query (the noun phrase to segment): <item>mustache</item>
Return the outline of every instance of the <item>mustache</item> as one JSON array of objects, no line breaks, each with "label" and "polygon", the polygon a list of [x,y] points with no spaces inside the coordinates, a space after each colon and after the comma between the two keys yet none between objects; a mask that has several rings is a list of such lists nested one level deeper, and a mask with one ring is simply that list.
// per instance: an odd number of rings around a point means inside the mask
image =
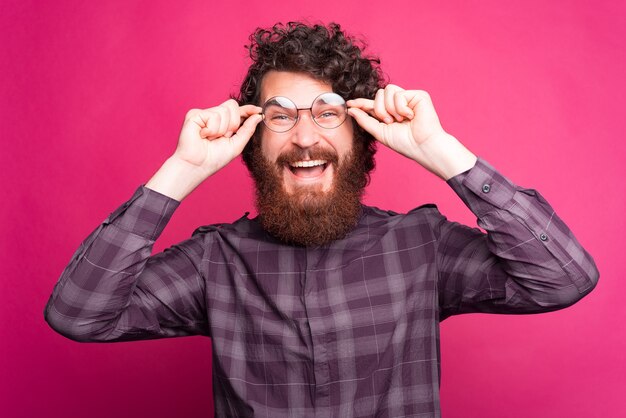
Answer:
[{"label": "mustache", "polygon": [[307,160],[326,160],[327,162],[336,166],[338,163],[339,158],[336,152],[332,150],[323,148],[319,146],[315,146],[310,148],[304,149],[296,147],[279,155],[276,161],[279,165],[289,164],[298,161]]}]

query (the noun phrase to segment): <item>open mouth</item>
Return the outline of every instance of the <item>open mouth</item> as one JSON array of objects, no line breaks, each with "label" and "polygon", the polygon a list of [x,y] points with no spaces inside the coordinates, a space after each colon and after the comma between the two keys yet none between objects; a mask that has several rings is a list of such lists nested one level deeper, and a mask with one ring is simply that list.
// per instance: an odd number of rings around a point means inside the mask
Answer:
[{"label": "open mouth", "polygon": [[303,178],[312,178],[320,176],[324,172],[328,165],[328,162],[325,160],[309,160],[307,161],[300,161],[290,162],[288,166],[290,170],[295,176]]}]

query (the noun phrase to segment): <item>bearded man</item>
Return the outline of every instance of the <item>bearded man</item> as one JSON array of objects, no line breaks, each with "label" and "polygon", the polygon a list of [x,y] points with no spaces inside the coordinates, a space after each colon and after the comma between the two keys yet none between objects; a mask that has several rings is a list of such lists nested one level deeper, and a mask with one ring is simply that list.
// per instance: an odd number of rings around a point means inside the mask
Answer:
[{"label": "bearded man", "polygon": [[[45,311],[47,321],[58,332],[77,341],[122,341],[202,334],[212,338],[215,416],[222,417],[334,416],[338,417],[407,416],[439,416],[439,322],[450,316],[467,312],[536,313],[568,307],[593,289],[599,276],[593,261],[538,192],[517,187],[442,129],[428,93],[383,84],[377,58],[365,56],[358,44],[338,27],[293,23],[257,30],[251,38],[250,55],[253,60],[238,97],[211,108],[188,111],[175,152],[152,178],[85,240],[60,278]],[[447,221],[431,204],[402,215],[361,205],[361,197],[372,169],[376,140],[445,180],[477,216],[479,224],[487,233]],[[151,248],[178,205],[197,186],[241,154],[254,179],[259,217],[199,228],[190,239],[151,257]]]}]

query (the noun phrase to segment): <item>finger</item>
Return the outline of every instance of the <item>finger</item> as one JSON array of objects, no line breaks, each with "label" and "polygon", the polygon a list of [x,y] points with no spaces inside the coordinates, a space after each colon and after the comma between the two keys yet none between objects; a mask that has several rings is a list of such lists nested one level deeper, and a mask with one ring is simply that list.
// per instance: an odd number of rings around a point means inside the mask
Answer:
[{"label": "finger", "polygon": [[191,120],[195,118],[201,113],[201,109],[193,108],[195,109],[191,109],[186,113],[185,117],[185,121]]},{"label": "finger", "polygon": [[262,108],[258,106],[254,105],[244,105],[239,107],[239,113],[240,117],[245,118],[247,118],[251,116],[256,114],[260,114],[262,112]]},{"label": "finger", "polygon": [[415,109],[418,104],[423,101],[426,103],[432,103],[429,93],[423,90],[412,90],[406,92],[406,96],[408,101],[408,105],[411,109]]},{"label": "finger", "polygon": [[241,118],[239,112],[239,107],[236,101],[231,99],[225,103],[225,106],[228,111],[228,115],[229,119],[228,122],[227,131],[225,134],[226,137],[231,137],[238,130],[241,123]]},{"label": "finger", "polygon": [[384,92],[385,110],[391,115],[399,122],[403,121],[403,117],[397,110],[395,104],[395,96],[401,94],[402,90],[400,87],[390,84],[385,87]]},{"label": "finger", "polygon": [[380,140],[381,136],[381,128],[382,124],[376,119],[368,114],[364,111],[359,108],[353,107],[349,109],[348,108],[348,112],[364,130],[371,134],[375,139]]},{"label": "finger", "polygon": [[238,152],[240,153],[254,133],[257,126],[262,119],[262,116],[259,114],[254,114],[247,118],[231,139],[236,144]]},{"label": "finger", "polygon": [[386,123],[393,123],[393,118],[387,111],[385,107],[384,89],[379,89],[375,95],[374,104],[374,112],[376,117],[380,120]]},{"label": "finger", "polygon": [[410,120],[414,118],[414,113],[410,107],[409,107],[406,95],[407,92],[401,92],[394,96],[394,105],[397,112],[404,117]]},{"label": "finger", "polygon": [[357,98],[359,99],[353,99],[346,102],[347,106],[350,107],[358,108],[364,111],[369,113],[373,112],[374,106],[374,100],[362,98]]},{"label": "finger", "polygon": [[220,116],[220,119],[218,135],[221,136],[225,136],[228,130],[228,129],[230,122],[231,117],[230,119],[229,111],[226,107],[222,106],[218,106],[217,110]]},{"label": "finger", "polygon": [[201,127],[200,131],[200,135],[202,138],[213,139],[221,136],[219,127],[221,123],[221,115],[217,112],[212,109],[209,111],[201,111],[197,117],[200,123],[196,122]]}]

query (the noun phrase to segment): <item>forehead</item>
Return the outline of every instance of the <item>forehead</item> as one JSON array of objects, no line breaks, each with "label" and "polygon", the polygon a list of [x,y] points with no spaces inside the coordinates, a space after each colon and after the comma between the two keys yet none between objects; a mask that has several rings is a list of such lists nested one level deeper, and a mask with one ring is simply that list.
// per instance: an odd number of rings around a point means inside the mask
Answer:
[{"label": "forehead", "polygon": [[280,96],[288,97],[299,107],[308,107],[316,97],[325,92],[333,92],[332,87],[329,83],[314,78],[304,73],[277,71],[269,71],[263,78],[261,85],[260,103],[263,103],[271,97]]}]

